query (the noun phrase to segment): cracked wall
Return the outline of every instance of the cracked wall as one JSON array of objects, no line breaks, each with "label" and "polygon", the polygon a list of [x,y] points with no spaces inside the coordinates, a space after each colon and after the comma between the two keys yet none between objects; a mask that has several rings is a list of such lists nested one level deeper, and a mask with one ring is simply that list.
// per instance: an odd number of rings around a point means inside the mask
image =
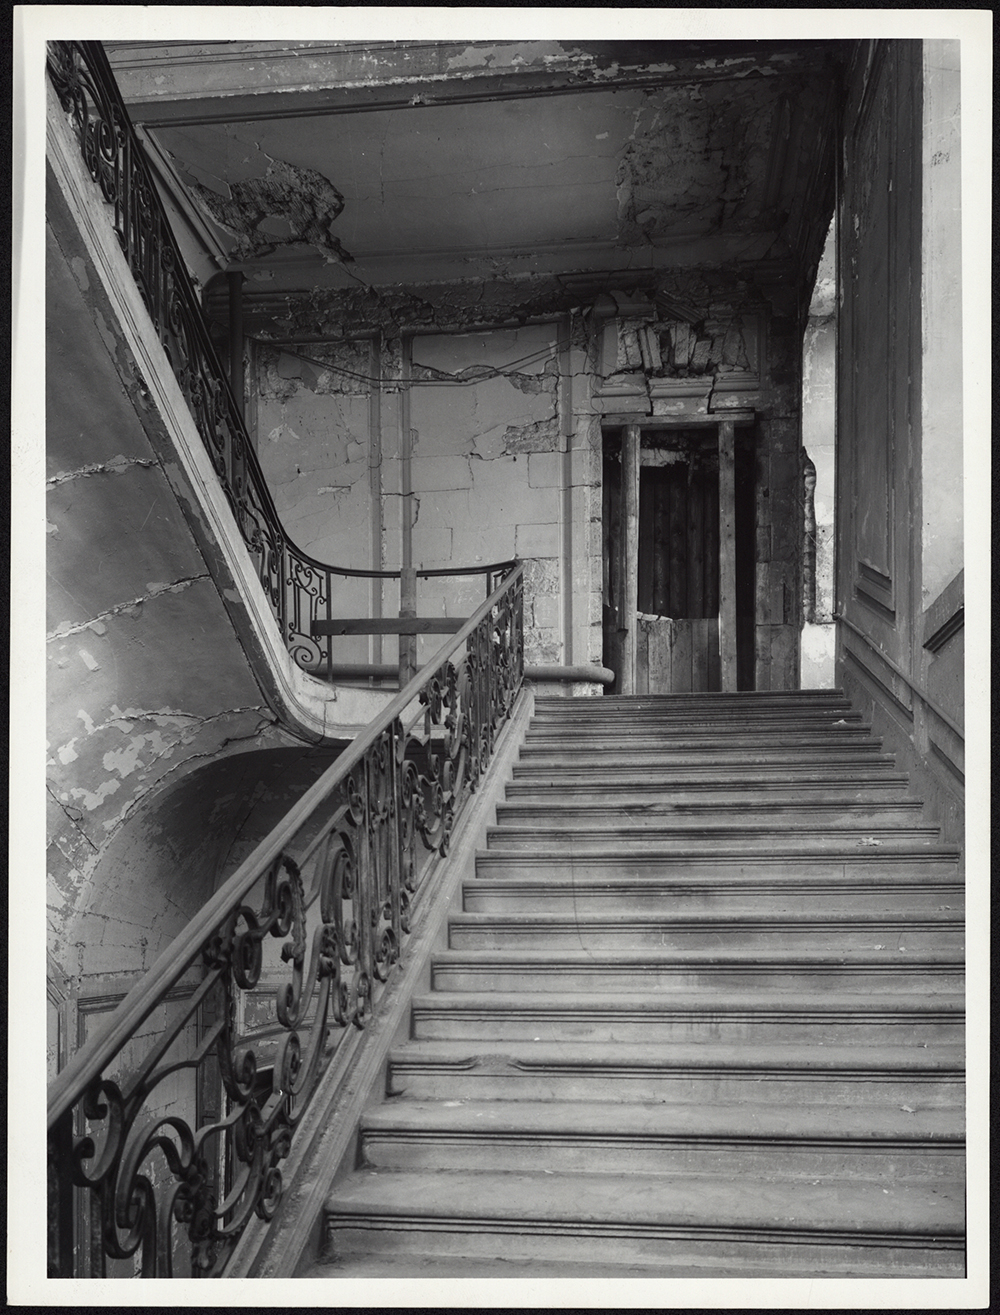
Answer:
[{"label": "cracked wall", "polygon": [[[49,954],[58,1008],[71,1009],[115,980],[129,984],[198,907],[206,839],[190,826],[166,843],[141,819],[155,816],[159,800],[194,769],[253,747],[291,742],[268,707],[170,482],[122,379],[134,379],[134,368],[92,302],[84,269],[67,261],[50,231],[47,296],[46,445],[47,702],[46,755]],[[128,851],[129,862],[112,862],[113,853]]]},{"label": "cracked wall", "polygon": [[[377,353],[368,340],[258,348],[262,394],[258,442],[286,522],[301,545],[323,560],[397,567],[403,559],[403,423],[409,430],[413,562],[420,570],[519,558],[529,563],[526,594],[527,660],[531,663],[600,662],[603,565],[601,415],[636,413],[667,418],[750,410],[756,418],[756,668],[758,689],[793,688],[798,682],[798,636],[802,621],[801,338],[784,289],[721,270],[667,270],[594,297],[582,313],[552,314],[549,322],[463,331],[462,321],[484,314],[474,285],[437,291],[425,304],[432,315],[460,320],[452,332],[401,333],[400,324],[409,302],[399,289],[387,297],[318,298],[324,315],[360,310],[363,329],[374,333],[371,311],[381,307],[394,333]],[[466,616],[482,598],[480,582],[420,582],[418,614]],[[385,641],[377,658],[364,641],[344,639],[340,646],[341,661],[394,660],[394,641]],[[405,421],[400,381],[405,341],[411,364]],[[365,615],[363,590],[358,588],[343,615]],[[360,457],[364,442],[377,469],[366,483]],[[421,661],[442,641],[428,636],[417,644]],[[380,397],[379,432],[372,429],[372,392]],[[398,611],[398,596],[383,590],[385,614]],[[514,284],[497,281],[511,311]],[[373,528],[381,532],[381,560],[371,547]]]},{"label": "cracked wall", "polygon": [[[282,520],[295,542],[321,561],[358,568],[397,569],[404,558],[404,461],[409,461],[411,559],[417,570],[483,565],[519,556],[531,565],[526,602],[527,660],[535,664],[563,661],[564,643],[561,596],[566,437],[573,418],[563,416],[559,354],[571,345],[559,342],[560,322],[463,334],[420,334],[407,338],[409,389],[401,389],[403,340],[395,336],[376,347],[367,339],[256,347],[256,422],[258,450]],[[420,581],[417,613],[426,616],[468,616],[484,597],[482,577]],[[336,661],[396,660],[396,638],[386,636],[377,647],[361,636],[337,640]],[[368,615],[370,585],[363,580],[338,583],[337,615]],[[378,592],[386,616],[399,613],[398,585],[387,581]],[[418,640],[418,661],[426,660],[443,640],[435,635]],[[600,642],[587,640],[583,660],[599,660]],[[576,369],[587,369],[578,345]],[[401,398],[407,392],[405,422]]]},{"label": "cracked wall", "polygon": [[[371,426],[372,355],[369,341],[361,340],[331,346],[308,344],[287,351],[258,344],[255,353],[257,387],[256,412],[257,448],[264,474],[286,531],[301,548],[323,562],[358,570],[380,566],[373,558],[371,462],[378,460],[379,442],[373,444]],[[335,615],[368,616],[371,607],[370,582],[342,576],[335,581]],[[349,636],[337,640],[337,659],[346,662],[369,661],[369,639]]]},{"label": "cracked wall", "polygon": [[[473,566],[518,557],[557,577],[560,569],[563,470],[557,359],[557,325],[537,325],[514,330],[464,335],[421,336],[414,339],[411,388],[412,484],[414,495],[413,560],[418,567]],[[557,595],[530,587],[525,590],[525,658],[528,663],[555,663],[562,660],[563,640]],[[464,583],[427,581],[421,588],[422,613],[466,616],[484,597],[481,578]],[[419,648],[429,656],[433,642],[423,638]]]}]

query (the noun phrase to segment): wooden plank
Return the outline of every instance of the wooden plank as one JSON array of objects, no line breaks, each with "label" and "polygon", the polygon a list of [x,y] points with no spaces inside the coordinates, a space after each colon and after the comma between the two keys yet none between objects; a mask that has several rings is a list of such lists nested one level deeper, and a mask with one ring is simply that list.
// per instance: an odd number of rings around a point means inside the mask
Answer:
[{"label": "wooden plank", "polygon": [[620,675],[620,690],[623,695],[634,694],[636,686],[636,656],[639,502],[640,434],[638,425],[630,424],[625,427],[622,452],[623,519],[623,571],[624,583],[622,612],[619,619],[619,627],[623,631],[622,668]]},{"label": "wooden plank", "polygon": [[731,420],[723,420],[719,427],[719,590],[720,653],[722,686],[723,692],[735,692],[737,688],[735,487],[735,426]]},{"label": "wooden plank", "polygon": [[707,620],[700,618],[690,620],[692,639],[692,656],[691,660],[692,686],[693,691],[705,691],[709,689],[708,678],[708,647],[709,637]]},{"label": "wooden plank", "polygon": [[636,646],[636,694],[647,694],[652,692],[649,675],[649,660],[652,638],[649,621],[641,620],[637,623]]},{"label": "wooden plank", "polygon": [[701,477],[692,480],[689,486],[687,548],[687,594],[688,612],[693,617],[705,617],[705,575],[709,567],[705,559],[704,527],[705,481]]},{"label": "wooden plank", "polygon": [[644,477],[640,469],[639,500],[639,529],[638,533],[639,553],[637,585],[637,607],[640,612],[655,612],[654,595],[657,549],[655,529],[656,493],[655,481]]},{"label": "wooden plank", "polygon": [[719,646],[719,633],[718,616],[707,618],[708,634],[708,683],[707,688],[711,691],[721,691],[721,666]]},{"label": "wooden plank", "polygon": [[429,617],[378,618],[362,617],[358,618],[337,618],[313,621],[312,632],[313,636],[332,635],[388,634],[408,635],[425,634],[447,634],[456,633],[465,625],[467,618]]},{"label": "wooden plank", "polygon": [[669,553],[669,614],[675,618],[689,617],[686,595],[687,503],[687,490],[686,475],[679,466],[670,468]]},{"label": "wooden plank", "polygon": [[704,505],[704,518],[703,559],[705,601],[704,610],[708,616],[717,616],[719,609],[719,504],[717,478],[706,483]]},{"label": "wooden plank", "polygon": [[654,592],[654,611],[661,616],[669,615],[669,571],[668,554],[669,532],[669,504],[667,498],[667,482],[661,474],[657,476],[657,496],[655,530],[657,547]]},{"label": "wooden plank", "polygon": [[648,682],[648,692],[653,695],[671,693],[673,688],[672,659],[674,635],[677,623],[670,619],[662,617],[649,623]]},{"label": "wooden plank", "polygon": [[687,620],[677,620],[674,625],[674,632],[672,648],[672,691],[679,693],[690,692],[692,688],[692,637],[691,622]]}]

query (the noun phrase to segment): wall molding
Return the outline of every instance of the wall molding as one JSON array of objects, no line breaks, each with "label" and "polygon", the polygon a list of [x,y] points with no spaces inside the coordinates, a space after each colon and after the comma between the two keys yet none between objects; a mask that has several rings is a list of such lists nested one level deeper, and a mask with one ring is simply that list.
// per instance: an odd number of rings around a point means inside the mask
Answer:
[{"label": "wall molding", "polygon": [[[837,622],[845,626],[855,635],[862,640],[869,650],[888,667],[931,712],[936,716],[964,743],[964,729],[946,712],[896,663],[876,646],[873,640],[861,629],[840,612],[834,614]],[[849,656],[883,688],[889,688],[884,685],[855,651],[844,644],[844,653]]]},{"label": "wall molding", "polygon": [[925,610],[922,617],[924,638],[921,646],[934,654],[938,653],[964,626],[964,570],[961,570]]}]

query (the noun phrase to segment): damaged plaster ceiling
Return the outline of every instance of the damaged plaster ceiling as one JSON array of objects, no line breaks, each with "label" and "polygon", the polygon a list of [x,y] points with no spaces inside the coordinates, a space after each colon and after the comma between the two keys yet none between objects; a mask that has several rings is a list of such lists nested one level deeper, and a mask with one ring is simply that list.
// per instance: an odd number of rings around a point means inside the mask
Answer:
[{"label": "damaged plaster ceiling", "polygon": [[[437,100],[419,93],[391,107],[340,105],[333,87],[328,113],[309,105],[300,116],[291,92],[269,116],[253,118],[253,96],[231,99],[241,110],[226,120],[227,99],[199,90],[198,114],[159,106],[146,127],[224,252],[224,268],[244,270],[248,298],[344,289],[420,287],[433,284],[680,268],[745,267],[798,259],[809,224],[810,183],[826,169],[835,65],[828,51],[727,56],[720,47],[717,58],[674,59],[644,85],[631,85],[628,69],[601,54],[601,67],[547,92],[448,100],[437,74]],[[123,85],[139,101],[157,66],[152,58],[138,71],[132,47]],[[514,59],[517,68],[529,64],[532,43],[523,43]],[[236,89],[233,57],[226,67],[230,97]],[[636,64],[641,42],[620,49]],[[256,65],[248,62],[244,81],[252,89]],[[554,56],[540,52],[539,67]]]}]

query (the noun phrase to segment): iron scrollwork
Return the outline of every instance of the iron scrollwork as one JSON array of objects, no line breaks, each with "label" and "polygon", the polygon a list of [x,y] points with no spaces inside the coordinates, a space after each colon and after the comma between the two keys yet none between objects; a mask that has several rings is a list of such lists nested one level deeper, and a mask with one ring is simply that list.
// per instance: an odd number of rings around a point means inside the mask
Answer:
[{"label": "iron scrollwork", "polygon": [[313,670],[329,659],[330,637],[313,638],[311,628],[329,598],[331,569],[311,557],[290,539],[281,523],[245,424],[208,330],[197,293],[175,241],[142,146],[132,126],[100,42],[50,42],[47,73],[75,131],[84,163],[110,210],[113,230],[213,465],[266,596],[294,660]]},{"label": "iron scrollwork", "polygon": [[[87,1046],[74,1059],[72,1083],[56,1081],[49,1117],[49,1267],[51,1276],[220,1274],[252,1218],[271,1219],[283,1196],[282,1165],[319,1079],[347,1028],[363,1029],[404,952],[429,855],[445,856],[463,806],[489,764],[499,730],[512,708],[523,674],[522,572],[512,562],[474,624],[421,674],[419,713],[412,722],[376,720],[358,743],[364,751],[349,770],[332,772],[323,801],[292,842],[252,872],[219,924],[179,937],[168,976],[144,978],[121,1004],[143,1000],[141,1020],[114,1054],[92,1063]],[[330,658],[329,640],[312,637],[312,623],[330,609],[333,569],[303,554],[285,535],[235,400],[218,361],[194,290],[160,204],[153,179],[99,43],[57,42],[49,46],[48,72],[61,104],[74,126],[86,167],[113,213],[113,229],[182,389],[294,660],[311,668]]]},{"label": "iron scrollwork", "polygon": [[[401,962],[428,859],[447,856],[457,820],[488,765],[523,676],[522,572],[517,568],[451,654],[423,671],[416,714],[373,723],[353,764],[331,775],[324,801],[290,844],[263,866],[252,885],[190,953],[183,968],[189,986],[168,1025],[138,1035],[58,1107],[50,1123],[50,1262],[55,1275],[81,1272],[67,1244],[66,1193],[77,1194],[76,1229],[89,1237],[89,1273],[214,1276],[223,1273],[233,1248],[253,1217],[271,1220],[283,1195],[282,1167],[311,1096],[347,1029],[363,1029],[378,1006],[381,990]],[[165,991],[148,1011],[164,1005]]]}]

